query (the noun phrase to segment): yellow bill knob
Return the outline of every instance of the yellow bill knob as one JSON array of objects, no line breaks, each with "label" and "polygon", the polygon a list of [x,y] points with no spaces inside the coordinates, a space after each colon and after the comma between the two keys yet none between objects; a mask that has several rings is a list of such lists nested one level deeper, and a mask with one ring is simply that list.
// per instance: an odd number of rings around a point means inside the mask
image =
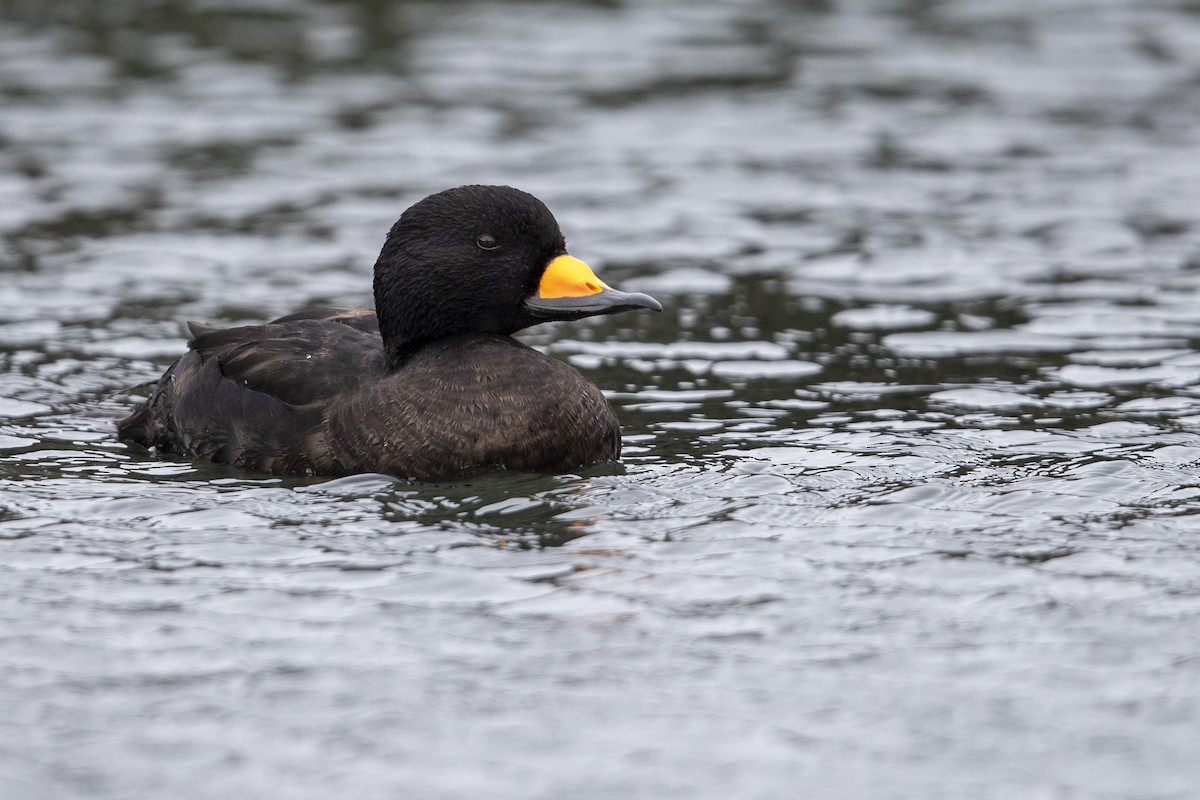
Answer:
[{"label": "yellow bill knob", "polygon": [[596,294],[610,288],[596,276],[588,264],[570,255],[560,255],[551,261],[544,272],[538,287],[537,297],[544,299],[583,297]]}]

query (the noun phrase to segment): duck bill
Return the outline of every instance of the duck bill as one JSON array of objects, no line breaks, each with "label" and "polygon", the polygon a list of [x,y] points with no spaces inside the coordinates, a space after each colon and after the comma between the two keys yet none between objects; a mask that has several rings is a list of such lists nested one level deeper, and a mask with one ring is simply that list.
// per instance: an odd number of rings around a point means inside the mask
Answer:
[{"label": "duck bill", "polygon": [[550,262],[543,274],[536,292],[525,300],[524,307],[529,315],[545,320],[572,320],[590,316],[612,314],[640,308],[662,311],[662,304],[646,294],[620,292],[599,280],[587,263],[568,255],[560,255]]}]

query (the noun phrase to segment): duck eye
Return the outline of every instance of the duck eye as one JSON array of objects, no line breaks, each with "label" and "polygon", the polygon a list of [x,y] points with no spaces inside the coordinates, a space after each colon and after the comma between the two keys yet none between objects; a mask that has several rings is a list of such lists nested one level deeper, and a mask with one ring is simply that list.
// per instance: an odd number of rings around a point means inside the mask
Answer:
[{"label": "duck eye", "polygon": [[494,250],[499,247],[499,243],[493,235],[485,233],[478,236],[476,240],[476,243],[478,247],[484,250]]}]

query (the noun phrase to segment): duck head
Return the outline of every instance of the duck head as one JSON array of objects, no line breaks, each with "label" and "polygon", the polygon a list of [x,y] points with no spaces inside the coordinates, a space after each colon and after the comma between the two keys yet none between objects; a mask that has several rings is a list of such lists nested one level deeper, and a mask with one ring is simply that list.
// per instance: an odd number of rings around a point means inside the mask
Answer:
[{"label": "duck head", "polygon": [[429,196],[406,210],[392,227],[375,266],[374,293],[381,332],[390,363],[395,367],[424,342],[470,332],[508,335],[541,322],[576,319],[643,308],[661,311],[661,304],[646,294],[620,292],[601,281],[587,264],[567,253],[565,240],[550,210],[536,197],[508,186],[462,186]]}]

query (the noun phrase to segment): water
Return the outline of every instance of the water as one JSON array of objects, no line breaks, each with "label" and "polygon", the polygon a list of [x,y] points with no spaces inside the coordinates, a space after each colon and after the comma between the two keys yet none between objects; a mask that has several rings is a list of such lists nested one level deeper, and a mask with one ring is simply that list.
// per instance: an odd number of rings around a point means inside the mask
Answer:
[{"label": "water", "polygon": [[[767,2],[199,4],[0,3],[0,770],[4,798],[259,797],[1196,798],[1200,717],[1200,347],[1200,159],[1200,13],[1188,2]],[[464,182],[504,182],[535,192],[555,211],[577,254],[616,287],[654,292],[668,310],[538,328],[522,337],[582,370],[609,394],[626,430],[625,465],[568,476],[489,476],[453,484],[414,485],[376,477],[287,480],[137,453],[112,440],[112,421],[183,347],[182,319],[252,323],[311,304],[365,305],[373,260],[388,224],[421,195]]]}]

